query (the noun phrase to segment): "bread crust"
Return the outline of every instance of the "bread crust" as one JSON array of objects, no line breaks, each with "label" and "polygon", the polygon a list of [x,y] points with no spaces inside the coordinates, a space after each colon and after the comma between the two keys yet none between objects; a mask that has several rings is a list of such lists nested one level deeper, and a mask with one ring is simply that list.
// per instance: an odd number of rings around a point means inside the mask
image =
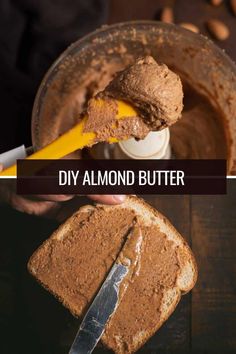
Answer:
[{"label": "bread crust", "polygon": [[[40,251],[50,243],[62,240],[66,233],[70,229],[75,217],[91,214],[96,208],[111,209],[115,211],[118,208],[133,209],[146,226],[147,225],[158,224],[160,228],[177,246],[179,259],[182,266],[177,276],[176,285],[169,294],[164,294],[160,310],[161,314],[160,320],[152,331],[154,334],[168,318],[175,309],[182,296],[191,290],[195,284],[198,276],[196,260],[190,248],[184,239],[165,216],[148,204],[142,199],[135,196],[128,196],[123,204],[112,206],[98,204],[94,207],[90,205],[83,206],[76,212],[62,225],[52,234],[50,238],[43,243],[34,253],[31,257],[28,263],[28,270],[45,289],[52,293],[63,305],[69,309],[72,314],[76,316],[76,313],[70,308],[70,304],[53,291],[37,277],[37,272],[34,271],[34,262]],[[130,350],[123,351],[117,348],[116,353],[131,353],[136,351],[150,338],[150,333],[146,331],[141,338],[137,339],[133,346]],[[105,333],[102,339],[104,344],[109,348],[109,344]],[[186,277],[188,281],[184,281]]]}]

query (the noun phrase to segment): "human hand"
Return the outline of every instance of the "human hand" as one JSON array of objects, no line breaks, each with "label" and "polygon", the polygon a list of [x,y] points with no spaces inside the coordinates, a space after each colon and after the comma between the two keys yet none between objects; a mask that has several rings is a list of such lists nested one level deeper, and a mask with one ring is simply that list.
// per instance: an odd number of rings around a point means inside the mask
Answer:
[{"label": "human hand", "polygon": [[[62,221],[69,216],[81,206],[89,202],[85,197],[72,195],[48,195],[26,196],[18,195],[16,192],[16,181],[8,180],[2,180],[0,183],[0,201],[8,204],[18,211],[34,215],[43,216],[50,218],[54,218],[60,221]],[[122,203],[125,199],[125,195],[89,195],[88,198],[97,202],[105,204],[109,204],[113,205]]]}]

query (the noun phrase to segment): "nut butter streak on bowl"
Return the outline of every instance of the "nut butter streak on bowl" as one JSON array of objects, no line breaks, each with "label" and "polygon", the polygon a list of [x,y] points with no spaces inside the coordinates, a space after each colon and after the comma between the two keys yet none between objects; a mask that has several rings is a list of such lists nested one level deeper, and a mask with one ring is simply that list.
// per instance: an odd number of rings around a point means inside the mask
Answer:
[{"label": "nut butter streak on bowl", "polygon": [[[190,32],[178,26],[154,21],[134,21],[105,27],[88,35],[71,45],[58,59],[51,67],[43,80],[36,97],[33,110],[32,121],[32,138],[34,146],[39,148],[47,144],[74,125],[78,121],[80,113],[91,96],[105,87],[116,72],[133,62],[135,58],[146,55],[152,55],[159,63],[163,62],[180,75],[183,81],[185,94],[183,118],[171,128],[171,144],[175,158],[218,158],[228,158],[228,172],[236,174],[236,66],[225,53],[204,36]],[[81,156],[80,151],[69,156],[77,158]]]}]

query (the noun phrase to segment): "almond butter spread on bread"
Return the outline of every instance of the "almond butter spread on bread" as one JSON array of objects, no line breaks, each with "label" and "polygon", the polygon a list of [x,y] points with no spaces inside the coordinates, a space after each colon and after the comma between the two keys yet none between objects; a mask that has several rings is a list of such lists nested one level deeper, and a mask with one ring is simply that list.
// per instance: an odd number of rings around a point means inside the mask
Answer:
[{"label": "almond butter spread on bread", "polygon": [[[148,340],[169,316],[173,312],[183,293],[188,292],[193,287],[196,280],[197,270],[194,258],[191,251],[183,239],[165,217],[136,197],[128,197],[123,204],[115,206],[105,206],[99,205],[95,207],[90,206],[82,208],[69,219],[34,253],[29,262],[29,270],[43,286],[55,295],[75,316],[82,317],[102,284],[112,265],[118,256],[128,234],[133,238],[133,242],[137,242],[137,251],[139,256],[135,262],[135,270],[125,283],[125,290],[115,313],[109,321],[102,337],[102,343],[116,353],[133,353]],[[124,254],[120,255],[120,259],[132,259],[132,253],[127,248]]]}]

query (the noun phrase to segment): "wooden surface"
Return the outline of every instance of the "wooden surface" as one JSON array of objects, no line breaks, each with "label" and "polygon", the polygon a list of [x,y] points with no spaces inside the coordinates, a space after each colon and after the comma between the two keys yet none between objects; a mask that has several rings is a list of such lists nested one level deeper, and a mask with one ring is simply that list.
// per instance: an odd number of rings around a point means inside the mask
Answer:
[{"label": "wooden surface", "polygon": [[210,5],[210,0],[128,0],[110,0],[110,14],[108,23],[113,23],[134,20],[160,20],[161,9],[165,6],[171,6],[174,11],[174,20],[176,24],[183,22],[190,22],[198,26],[201,33],[208,36],[213,40],[206,28],[206,21],[213,18],[218,19],[226,23],[230,31],[230,35],[228,39],[224,41],[215,40],[216,44],[226,51],[227,54],[236,62],[236,47],[235,43],[236,29],[236,19],[231,10],[230,11],[229,1],[223,0],[221,5],[217,7]]}]

